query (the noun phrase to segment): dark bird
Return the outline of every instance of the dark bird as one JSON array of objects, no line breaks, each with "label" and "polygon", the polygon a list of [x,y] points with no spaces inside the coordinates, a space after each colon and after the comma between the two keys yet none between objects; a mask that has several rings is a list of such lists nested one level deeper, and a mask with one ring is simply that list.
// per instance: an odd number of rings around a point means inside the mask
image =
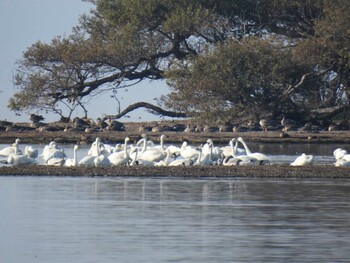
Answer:
[{"label": "dark bird", "polygon": [[32,123],[37,123],[45,119],[44,118],[42,115],[30,114],[30,118],[29,116],[30,121],[34,122]]}]

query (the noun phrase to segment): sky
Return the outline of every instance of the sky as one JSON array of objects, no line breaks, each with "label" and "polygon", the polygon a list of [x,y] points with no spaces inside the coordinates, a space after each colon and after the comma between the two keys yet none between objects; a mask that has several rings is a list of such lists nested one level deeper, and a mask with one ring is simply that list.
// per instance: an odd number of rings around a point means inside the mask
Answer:
[{"label": "sky", "polygon": [[[36,113],[36,111],[24,112],[19,116],[7,108],[8,101],[16,91],[12,81],[16,71],[16,61],[21,58],[24,51],[33,44],[38,41],[48,43],[56,36],[66,36],[70,34],[72,27],[78,24],[79,16],[88,12],[93,6],[89,3],[77,0],[0,0],[0,120],[6,120],[16,122],[29,122],[28,113]],[[147,81],[147,80],[136,86],[127,88],[127,91],[119,91],[118,94],[121,105],[121,111],[131,104],[140,101],[145,101],[151,103],[155,103],[154,99],[169,92],[167,85],[162,81]],[[92,100],[87,107],[89,117],[95,119],[106,114],[117,114],[117,107],[115,99],[111,98],[111,92]],[[130,113],[128,118],[121,118],[120,121],[149,121],[160,120],[160,117],[150,114],[145,109],[141,108]],[[59,119],[59,115],[49,114],[41,112],[47,122],[56,121]],[[74,112],[72,117],[83,117],[84,113],[81,109]]]}]

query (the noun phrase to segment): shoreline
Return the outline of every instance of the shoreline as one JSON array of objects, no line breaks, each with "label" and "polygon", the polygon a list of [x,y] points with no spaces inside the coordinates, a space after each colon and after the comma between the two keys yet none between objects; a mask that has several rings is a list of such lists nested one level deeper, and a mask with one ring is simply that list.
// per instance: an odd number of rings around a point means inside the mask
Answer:
[{"label": "shoreline", "polygon": [[178,167],[147,167],[143,166],[135,167],[130,167],[120,166],[103,168],[101,167],[61,167],[42,165],[33,165],[31,166],[6,166],[0,167],[0,176],[60,176],[83,177],[144,177],[187,178],[191,179],[196,178],[279,178],[314,178],[323,179],[346,178],[350,179],[350,167],[337,167],[330,165],[315,165],[296,167],[285,165],[242,166],[200,166]]}]

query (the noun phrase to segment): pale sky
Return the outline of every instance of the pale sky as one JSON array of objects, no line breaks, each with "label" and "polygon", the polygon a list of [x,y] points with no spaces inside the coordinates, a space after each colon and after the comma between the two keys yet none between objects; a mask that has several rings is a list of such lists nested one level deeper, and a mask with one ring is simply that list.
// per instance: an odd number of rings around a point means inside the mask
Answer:
[{"label": "pale sky", "polygon": [[[27,113],[23,112],[21,116],[17,116],[7,108],[7,104],[10,97],[16,92],[12,82],[16,67],[15,62],[20,59],[24,51],[35,42],[40,41],[49,43],[53,37],[60,36],[69,35],[73,26],[77,25],[79,16],[84,13],[88,13],[92,6],[88,3],[76,0],[0,0],[0,92],[0,120],[7,120],[16,122],[29,121]],[[132,103],[140,101],[155,103],[154,98],[167,93],[168,89],[164,82],[156,81],[151,82],[147,81],[135,87],[131,87],[126,91],[119,91],[122,110]],[[105,95],[91,101],[87,107],[89,116],[95,119],[105,114],[116,114],[117,107],[115,100],[110,97],[110,93]],[[131,118],[122,118],[121,121],[146,121],[159,120],[159,117],[149,114],[145,109],[139,109],[129,114]],[[40,113],[45,117],[45,121],[55,121],[59,119],[59,115]],[[73,113],[73,117],[83,117],[83,111],[81,110]]]}]

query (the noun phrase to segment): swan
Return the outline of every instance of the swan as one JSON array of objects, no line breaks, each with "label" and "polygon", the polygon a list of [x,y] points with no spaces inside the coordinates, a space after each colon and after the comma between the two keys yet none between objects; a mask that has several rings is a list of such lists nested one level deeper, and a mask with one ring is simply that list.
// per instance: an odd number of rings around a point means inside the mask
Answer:
[{"label": "swan", "polygon": [[213,142],[212,139],[208,139],[206,143],[203,147],[202,150],[202,154],[206,155],[204,154],[210,155],[210,157],[213,162],[220,160],[223,154],[223,153],[220,147],[215,147]]},{"label": "swan", "polygon": [[170,162],[171,150],[170,152],[169,148],[166,149],[166,154],[167,154],[164,160],[160,160],[160,161],[155,163],[154,166],[168,166],[168,165]]},{"label": "swan", "polygon": [[7,157],[11,154],[14,154],[17,150],[17,154],[22,154],[21,150],[18,147],[20,140],[21,139],[17,138],[14,143],[10,146],[4,148],[0,150],[0,156]]},{"label": "swan", "polygon": [[45,146],[41,155],[42,159],[46,162],[50,159],[53,158],[57,158],[64,159],[66,156],[63,149],[59,149],[61,148],[53,141],[52,141],[49,143],[50,144]]},{"label": "swan", "polygon": [[164,150],[160,150],[155,148],[147,149],[147,138],[146,136],[142,139],[144,139],[144,142],[142,151],[141,152],[140,151],[141,155],[139,155],[139,161],[157,162],[164,159],[166,156],[166,154]]},{"label": "swan", "polygon": [[348,154],[347,151],[341,148],[338,148],[334,150],[333,153],[333,154],[336,159],[336,160],[340,160],[341,159],[346,155]]},{"label": "swan", "polygon": [[[99,156],[100,156],[100,146],[99,144],[100,140],[98,137],[92,145],[89,151],[88,150],[88,155],[84,156],[78,163],[79,167],[80,166],[92,167],[95,166],[94,159]],[[91,155],[92,154],[94,155]]]},{"label": "swan", "polygon": [[343,159],[340,159],[338,160],[333,164],[338,167],[340,166],[349,167],[350,167],[350,161],[347,161]]},{"label": "swan", "polygon": [[19,144],[15,143],[15,152],[8,155],[7,159],[7,163],[10,164],[17,166],[18,165],[27,165],[34,164],[36,163],[35,159],[29,157],[20,153],[17,152],[19,152],[18,145]]},{"label": "swan", "polygon": [[[255,157],[239,154],[237,156],[238,142],[234,137],[230,142],[231,150],[231,156],[226,157],[223,162],[223,165],[238,165],[242,166],[251,165],[257,165],[259,164],[258,160]],[[235,145],[232,144],[235,142]]]},{"label": "swan", "polygon": [[[221,147],[221,150],[224,157],[228,157],[232,155],[233,151],[233,142],[234,142],[237,140],[234,138],[229,141],[229,144],[223,147]],[[246,155],[246,153],[245,149],[239,148],[237,144],[236,150],[236,154],[234,155]]]},{"label": "swan", "polygon": [[295,159],[290,165],[293,166],[304,166],[312,164],[313,160],[313,155],[307,155],[304,153],[303,153]]},{"label": "swan", "polygon": [[53,158],[49,158],[46,162],[46,165],[55,166],[63,166],[65,162],[65,159],[64,158],[56,157],[51,157]]},{"label": "swan", "polygon": [[268,163],[270,163],[270,158],[265,155],[265,154],[257,152],[253,153],[250,150],[241,136],[237,139],[240,143],[241,142],[245,149],[246,153],[247,156],[250,157],[256,158],[260,165]]},{"label": "swan", "polygon": [[197,161],[193,164],[197,166],[198,165],[203,165],[205,166],[212,165],[213,162],[211,158],[211,151],[208,155],[208,153],[203,154],[201,151],[198,156]]},{"label": "swan", "polygon": [[183,158],[187,159],[188,158],[194,160],[196,160],[197,159],[200,152],[199,150],[194,147],[187,145],[189,144],[185,141],[184,141],[180,149],[180,154]]},{"label": "swan", "polygon": [[[101,140],[98,136],[92,144],[91,147],[88,151],[88,155],[94,156],[96,157],[102,154],[106,156],[106,157],[110,155],[110,154],[109,150],[106,149],[103,143],[101,143]],[[96,147],[97,145],[98,147],[98,148]]]},{"label": "swan", "polygon": [[[143,139],[146,138],[146,134],[142,134],[141,137],[142,137],[136,144],[137,147],[141,149],[144,147],[145,140]],[[147,139],[146,141],[147,145],[147,146],[151,147],[154,147],[155,145],[156,144],[152,141]]]},{"label": "swan", "polygon": [[127,151],[127,145],[130,140],[129,136],[128,138],[127,136],[124,141],[124,147],[123,151],[115,152],[108,156],[108,158],[110,162],[113,166],[117,166],[126,165],[131,159]]},{"label": "swan", "polygon": [[130,164],[130,166],[140,165],[145,166],[154,166],[155,163],[154,162],[140,159],[138,159],[138,155],[139,151],[138,148],[134,148],[132,151],[132,160]]},{"label": "swan", "polygon": [[96,167],[107,167],[111,166],[111,163],[109,159],[105,155],[101,154],[99,156],[95,157],[94,161],[93,159],[94,165]]},{"label": "swan", "polygon": [[168,166],[190,166],[194,164],[194,161],[192,159],[188,158],[185,158],[181,157],[169,163]]},{"label": "swan", "polygon": [[69,167],[73,167],[78,166],[77,153],[77,149],[78,151],[79,147],[78,145],[74,145],[73,150],[73,158],[66,159],[64,165],[65,166]]},{"label": "swan", "polygon": [[38,157],[38,149],[34,149],[33,146],[26,146],[24,150],[25,155],[29,157],[34,159]]}]

